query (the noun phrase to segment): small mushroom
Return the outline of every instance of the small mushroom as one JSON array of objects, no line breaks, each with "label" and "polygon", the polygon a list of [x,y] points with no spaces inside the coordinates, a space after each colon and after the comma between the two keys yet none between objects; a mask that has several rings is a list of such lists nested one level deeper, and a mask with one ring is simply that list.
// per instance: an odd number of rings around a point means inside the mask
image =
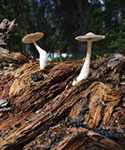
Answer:
[{"label": "small mushroom", "polygon": [[40,60],[40,69],[44,69],[44,67],[45,67],[48,60],[47,52],[41,48],[40,48],[36,42],[37,41],[43,37],[44,35],[44,33],[40,32],[35,32],[37,33],[32,33],[27,35],[22,38],[22,42],[25,43],[30,44],[28,43],[33,43],[37,50],[38,50],[40,57],[39,62]]},{"label": "small mushroom", "polygon": [[73,81],[72,85],[74,85],[80,81],[87,78],[89,74],[90,66],[91,52],[92,43],[93,41],[97,41],[101,40],[105,38],[105,36],[101,35],[96,35],[90,32],[88,33],[83,36],[77,36],[75,39],[79,41],[84,42],[84,41],[88,42],[87,53],[85,60],[85,61],[78,77]]}]

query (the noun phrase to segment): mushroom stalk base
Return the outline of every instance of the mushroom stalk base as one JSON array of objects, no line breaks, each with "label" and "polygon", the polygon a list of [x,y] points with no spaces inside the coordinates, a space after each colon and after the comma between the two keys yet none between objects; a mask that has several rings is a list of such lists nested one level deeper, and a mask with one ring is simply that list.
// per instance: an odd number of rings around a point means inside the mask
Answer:
[{"label": "mushroom stalk base", "polygon": [[89,74],[90,66],[91,52],[92,42],[90,41],[88,41],[88,45],[86,58],[82,68],[78,77],[73,81],[72,85],[74,85],[80,81],[87,78]]},{"label": "mushroom stalk base", "polygon": [[48,58],[47,54],[45,50],[41,49],[35,41],[33,41],[34,46],[35,46],[39,53],[40,57],[39,59],[40,63],[40,69],[44,69],[48,60]]}]

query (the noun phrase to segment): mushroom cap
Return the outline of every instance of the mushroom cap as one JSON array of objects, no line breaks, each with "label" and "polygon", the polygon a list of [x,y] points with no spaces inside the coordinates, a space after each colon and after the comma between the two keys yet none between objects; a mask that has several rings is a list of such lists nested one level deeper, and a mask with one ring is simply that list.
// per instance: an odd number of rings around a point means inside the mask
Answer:
[{"label": "mushroom cap", "polygon": [[25,43],[29,44],[27,43],[33,43],[33,41],[37,41],[43,37],[44,35],[44,33],[40,32],[35,32],[37,33],[32,33],[27,35],[22,38],[22,42]]},{"label": "mushroom cap", "polygon": [[85,41],[98,41],[104,39],[106,37],[103,35],[95,35],[94,33],[90,32],[82,36],[77,36],[75,39],[82,42]]}]

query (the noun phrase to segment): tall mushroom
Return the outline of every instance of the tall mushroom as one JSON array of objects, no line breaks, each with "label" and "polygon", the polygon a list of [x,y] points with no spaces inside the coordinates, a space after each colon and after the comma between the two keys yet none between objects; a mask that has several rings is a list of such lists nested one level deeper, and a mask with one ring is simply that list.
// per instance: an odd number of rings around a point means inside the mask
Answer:
[{"label": "tall mushroom", "polygon": [[37,50],[38,50],[40,57],[39,62],[40,60],[40,69],[44,69],[44,68],[46,65],[48,59],[47,52],[41,48],[40,48],[36,42],[37,41],[43,37],[44,35],[44,33],[40,32],[35,32],[37,33],[32,33],[27,35],[22,38],[22,42],[25,43],[30,44],[28,43],[33,43]]},{"label": "tall mushroom", "polygon": [[78,77],[73,81],[72,85],[74,85],[80,81],[87,78],[89,74],[90,66],[91,52],[92,43],[93,41],[97,41],[101,40],[105,38],[105,36],[101,35],[96,35],[90,32],[88,33],[83,36],[77,36],[75,39],[79,41],[84,42],[84,41],[88,42],[87,50],[87,54],[85,60],[85,61]]}]

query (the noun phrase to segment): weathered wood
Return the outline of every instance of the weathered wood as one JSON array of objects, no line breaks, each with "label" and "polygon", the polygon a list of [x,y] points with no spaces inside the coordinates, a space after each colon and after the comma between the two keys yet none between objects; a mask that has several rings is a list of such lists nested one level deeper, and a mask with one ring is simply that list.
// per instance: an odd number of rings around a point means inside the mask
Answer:
[{"label": "weathered wood", "polygon": [[[123,85],[124,76],[123,71],[125,63],[125,57],[123,56],[119,58],[115,57],[102,59],[98,63],[91,63],[91,72],[89,78],[80,82],[75,86],[71,86],[72,81],[78,74],[82,65],[82,61],[72,61],[53,63],[48,63],[48,66],[44,70],[40,70],[38,64],[33,62],[27,63],[10,74],[6,76],[0,81],[2,89],[1,95],[7,98],[13,108],[13,112],[3,115],[0,121],[0,131],[1,135],[0,144],[0,148],[9,150],[14,149],[47,149],[59,150],[62,149],[83,149],[87,150],[94,146],[97,149],[123,149],[125,143],[123,142],[124,134],[124,97],[124,83]],[[34,73],[40,74],[42,77],[40,81],[35,82],[33,76]],[[110,130],[112,133],[117,135],[116,137],[112,136],[108,136],[109,132],[103,135],[103,130]],[[87,125],[88,129],[84,127],[77,128],[77,123],[80,122]],[[71,123],[76,120],[76,126]],[[91,131],[90,127],[93,129],[97,129],[100,131],[95,130]],[[117,63],[117,65],[113,65]]]},{"label": "weathered wood", "polygon": [[16,25],[15,20],[11,21],[7,20],[9,19],[4,19],[0,24],[0,80],[3,75],[6,75],[23,64],[28,61],[28,58],[21,53],[17,50],[16,51],[15,53],[14,50],[12,47],[12,42],[14,38],[14,33],[17,27],[17,23]]},{"label": "weathered wood", "polygon": [[14,34],[17,28],[17,23],[16,25],[15,20],[11,21],[7,20],[9,19],[4,19],[0,24],[0,47],[4,47],[3,48],[12,50],[12,42],[14,38]]},{"label": "weathered wood", "polygon": [[[78,75],[84,61],[70,61],[54,63],[48,63],[45,69],[41,70],[39,68],[39,64],[28,60],[25,56],[20,53],[11,52],[3,47],[0,50],[1,73],[0,80],[0,149],[3,150],[46,150],[116,150],[125,150],[125,120],[124,116],[125,112],[125,60],[125,56],[118,54],[112,57],[103,57],[97,62],[92,60],[91,65],[90,74],[88,78],[80,82],[76,85],[72,87],[72,82]],[[9,26],[5,24],[2,30],[0,24],[0,31],[5,31],[4,28]]]}]

